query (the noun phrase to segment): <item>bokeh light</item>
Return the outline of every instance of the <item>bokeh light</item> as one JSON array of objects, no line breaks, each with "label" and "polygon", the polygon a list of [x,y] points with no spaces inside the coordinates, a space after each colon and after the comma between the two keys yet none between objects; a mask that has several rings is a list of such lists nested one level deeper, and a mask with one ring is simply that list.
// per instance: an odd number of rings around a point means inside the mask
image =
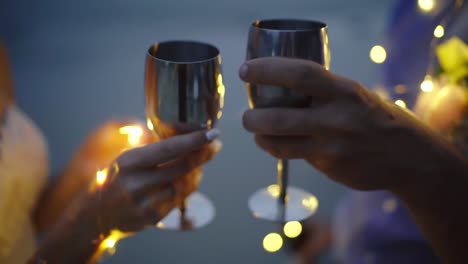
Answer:
[{"label": "bokeh light", "polygon": [[437,38],[442,38],[444,36],[445,32],[444,27],[442,25],[438,25],[434,30],[434,36]]},{"label": "bokeh light", "polygon": [[140,140],[143,134],[143,130],[140,126],[134,125],[130,125],[132,126],[126,126],[122,127],[119,129],[119,133],[123,135],[127,135],[128,139],[128,144],[132,146],[137,146],[140,142]]},{"label": "bokeh light", "polygon": [[420,10],[426,13],[430,12],[434,9],[435,5],[435,0],[418,0],[418,6]]},{"label": "bokeh light", "polygon": [[104,185],[107,180],[108,172],[108,170],[106,169],[101,169],[103,170],[98,170],[96,173],[96,182],[98,186],[100,186]]},{"label": "bokeh light", "polygon": [[373,62],[378,64],[383,63],[386,59],[387,53],[386,55],[386,51],[383,46],[377,45],[373,47],[372,47],[370,51],[370,58]]},{"label": "bokeh light", "polygon": [[263,240],[263,248],[268,252],[272,252],[270,253],[276,252],[282,248],[283,244],[283,240],[281,236],[279,234],[275,233],[270,233],[266,235]]},{"label": "bokeh light", "polygon": [[426,79],[421,83],[420,88],[423,92],[432,92],[434,88],[434,84],[432,80],[430,79]]},{"label": "bokeh light", "polygon": [[290,238],[295,238],[299,236],[302,232],[302,224],[298,221],[290,221],[285,224],[283,228],[284,235]]},{"label": "bokeh light", "polygon": [[397,105],[401,107],[402,108],[406,108],[406,104],[403,100],[399,99],[400,100],[396,100],[395,103]]}]

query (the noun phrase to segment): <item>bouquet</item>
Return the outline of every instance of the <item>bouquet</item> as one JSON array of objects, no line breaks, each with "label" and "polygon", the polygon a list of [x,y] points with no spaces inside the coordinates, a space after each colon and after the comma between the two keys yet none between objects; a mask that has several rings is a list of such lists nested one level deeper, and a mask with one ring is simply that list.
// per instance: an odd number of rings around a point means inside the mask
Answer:
[{"label": "bouquet", "polygon": [[427,124],[432,128],[443,135],[449,140],[466,156],[468,156],[468,47],[462,40],[457,37],[454,37],[442,43],[436,47],[436,54],[440,67],[434,76],[427,76],[421,85],[421,92],[416,101],[414,112]]}]

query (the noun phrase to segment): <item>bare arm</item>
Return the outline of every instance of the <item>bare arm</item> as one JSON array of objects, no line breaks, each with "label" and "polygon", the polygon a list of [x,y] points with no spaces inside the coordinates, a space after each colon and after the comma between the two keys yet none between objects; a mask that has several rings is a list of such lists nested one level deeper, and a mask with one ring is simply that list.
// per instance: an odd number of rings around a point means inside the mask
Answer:
[{"label": "bare arm", "polygon": [[75,264],[81,264],[90,261],[97,251],[99,244],[105,236],[115,229],[127,233],[137,232],[145,227],[153,225],[164,217],[184,199],[197,188],[200,179],[197,168],[212,158],[219,148],[217,143],[209,144],[214,139],[207,137],[203,131],[199,131],[148,145],[128,151],[119,156],[116,161],[118,171],[117,175],[110,174],[108,180],[99,192],[81,192],[66,209],[54,226],[51,227],[39,249],[29,263],[44,261],[48,264],[64,263]]},{"label": "bare arm", "polygon": [[[79,203],[85,205],[86,201],[81,201],[72,206],[75,208],[70,208],[66,215],[62,216],[58,222],[47,234],[46,238],[39,249],[31,259],[29,264],[44,263],[63,263],[78,264],[87,263],[98,250],[99,246],[106,234],[102,233],[98,228],[91,216],[81,209]],[[83,199],[84,197],[79,198]]]},{"label": "bare arm", "polygon": [[[124,126],[135,125],[133,122],[114,121],[110,121],[100,127],[95,131],[89,135],[62,172],[51,180],[42,194],[36,209],[34,217],[35,217],[37,229],[41,232],[46,230],[53,225],[61,216],[65,210],[77,195],[88,187],[88,183],[95,177],[96,171],[105,167],[109,164],[120,154],[122,150],[130,147],[128,144],[128,135],[119,133],[119,128]],[[143,133],[140,139],[140,144],[145,144],[153,142],[150,131],[142,128]]]}]

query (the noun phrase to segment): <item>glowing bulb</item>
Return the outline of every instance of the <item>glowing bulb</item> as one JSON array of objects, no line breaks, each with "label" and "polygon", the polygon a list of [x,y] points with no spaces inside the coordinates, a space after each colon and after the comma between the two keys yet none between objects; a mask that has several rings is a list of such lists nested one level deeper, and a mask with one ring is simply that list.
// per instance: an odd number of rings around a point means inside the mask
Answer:
[{"label": "glowing bulb", "polygon": [[147,120],[147,126],[149,130],[153,131],[154,129],[154,128],[153,124],[149,118]]},{"label": "glowing bulb", "polygon": [[271,233],[267,235],[266,235],[263,240],[263,248],[268,252],[275,252],[281,249],[281,248],[283,244],[283,240],[281,236],[279,234],[275,233]]},{"label": "glowing bulb", "polygon": [[117,240],[112,237],[107,238],[104,242],[104,245],[108,248],[113,248],[117,242]]},{"label": "glowing bulb", "polygon": [[108,174],[108,170],[106,169],[102,169],[104,170],[98,170],[96,173],[96,183],[100,186],[104,185],[105,181],[106,182]]},{"label": "glowing bulb", "polygon": [[222,115],[222,111],[218,111],[217,115],[217,119],[221,119]]},{"label": "glowing bulb", "polygon": [[378,64],[383,63],[386,59],[386,51],[382,46],[378,45],[375,46],[370,49],[370,58],[373,62]]},{"label": "glowing bulb", "polygon": [[134,146],[138,145],[143,134],[143,129],[139,126],[135,126],[125,126],[120,128],[119,131],[120,134],[127,135],[128,144],[132,146]]},{"label": "glowing bulb", "polygon": [[433,10],[435,6],[435,0],[418,0],[418,6],[420,9],[422,11],[427,13]]},{"label": "glowing bulb", "polygon": [[427,79],[425,80],[421,83],[420,88],[423,92],[432,92],[434,88],[434,84],[432,80],[431,79]]},{"label": "glowing bulb", "polygon": [[396,100],[395,103],[397,105],[403,108],[406,108],[406,103],[402,100],[398,99],[400,100]]},{"label": "glowing bulb", "polygon": [[445,32],[444,27],[442,25],[438,25],[434,30],[434,36],[437,38],[442,38],[444,36]]},{"label": "glowing bulb", "polygon": [[100,249],[105,250],[106,250],[111,253],[114,253],[115,251],[115,247],[119,240],[124,237],[126,236],[126,234],[117,230],[112,230],[110,234],[100,245]]},{"label": "glowing bulb", "polygon": [[267,190],[270,195],[274,197],[279,197],[280,192],[279,187],[277,184],[272,184],[267,187]]},{"label": "glowing bulb", "polygon": [[302,226],[300,222],[296,221],[290,221],[285,224],[283,230],[285,235],[290,238],[295,238],[299,236],[302,232]]}]

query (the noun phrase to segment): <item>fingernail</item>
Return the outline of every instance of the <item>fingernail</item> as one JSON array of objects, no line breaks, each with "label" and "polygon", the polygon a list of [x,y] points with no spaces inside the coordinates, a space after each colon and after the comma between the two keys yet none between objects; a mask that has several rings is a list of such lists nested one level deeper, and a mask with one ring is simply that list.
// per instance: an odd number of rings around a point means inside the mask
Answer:
[{"label": "fingernail", "polygon": [[211,142],[212,141],[218,137],[219,137],[220,133],[220,130],[216,128],[212,129],[206,132],[205,136],[207,140]]},{"label": "fingernail", "polygon": [[244,64],[242,64],[239,70],[239,75],[241,79],[245,80],[247,77],[248,70],[248,66],[245,62]]},{"label": "fingernail", "polygon": [[211,144],[212,147],[214,152],[217,153],[222,149],[223,145],[221,141],[219,140],[214,140]]}]

